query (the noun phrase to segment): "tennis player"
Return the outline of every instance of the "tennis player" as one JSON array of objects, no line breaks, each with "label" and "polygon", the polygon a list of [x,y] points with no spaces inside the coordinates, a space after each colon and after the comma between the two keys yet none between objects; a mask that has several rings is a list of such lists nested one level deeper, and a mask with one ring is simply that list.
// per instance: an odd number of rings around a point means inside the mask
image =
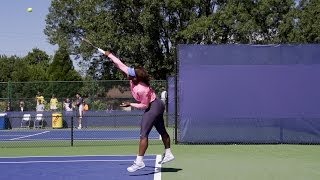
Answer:
[{"label": "tennis player", "polygon": [[144,110],[144,113],[141,122],[139,149],[139,151],[135,161],[131,166],[126,169],[130,172],[134,172],[145,167],[144,163],[143,158],[148,147],[148,136],[153,126],[155,126],[156,129],[161,136],[165,149],[164,154],[160,163],[163,164],[175,159],[171,151],[170,146],[170,138],[165,128],[163,114],[164,114],[165,106],[163,102],[159,99],[157,97],[153,89],[150,87],[149,76],[145,69],[141,67],[136,68],[132,68],[127,66],[111,53],[109,51],[105,51],[101,49],[97,49],[102,53],[110,58],[116,66],[118,68],[125,73],[130,81],[130,87],[132,95],[137,102],[138,103],[130,103],[128,102],[122,103],[122,107],[127,107],[131,106],[140,109]]}]

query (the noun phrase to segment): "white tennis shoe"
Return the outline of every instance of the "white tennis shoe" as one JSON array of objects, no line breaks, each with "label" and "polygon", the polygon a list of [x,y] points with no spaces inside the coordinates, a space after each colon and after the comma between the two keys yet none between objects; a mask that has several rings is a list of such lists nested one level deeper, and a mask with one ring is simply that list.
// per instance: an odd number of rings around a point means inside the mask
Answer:
[{"label": "white tennis shoe", "polygon": [[128,172],[134,172],[145,167],[145,166],[144,162],[136,163],[136,161],[134,161],[134,163],[129,167],[127,169]]},{"label": "white tennis shoe", "polygon": [[174,160],[176,158],[172,155],[174,154],[169,153],[171,154],[164,154],[162,159],[163,160],[158,163],[160,164],[164,164]]}]

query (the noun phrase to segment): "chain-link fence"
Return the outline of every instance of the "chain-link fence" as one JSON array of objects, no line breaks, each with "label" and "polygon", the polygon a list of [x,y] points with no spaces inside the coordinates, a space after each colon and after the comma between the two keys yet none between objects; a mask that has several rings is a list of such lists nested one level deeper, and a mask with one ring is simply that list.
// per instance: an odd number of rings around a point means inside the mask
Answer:
[{"label": "chain-link fence", "polygon": [[[36,96],[42,96],[43,98],[44,111],[50,111],[50,101],[53,95],[56,97],[58,101],[56,110],[60,111],[64,111],[63,105],[67,98],[74,103],[76,99],[75,94],[79,92],[82,97],[89,106],[91,110],[104,110],[108,109],[119,110],[119,104],[126,100],[131,101],[133,100],[130,92],[129,81],[116,81],[110,80],[108,81],[81,81],[41,82],[12,82],[0,83],[0,111],[21,111],[21,107],[22,105],[25,111],[35,111],[37,107],[37,103]],[[152,86],[160,97],[161,90],[167,90],[167,81],[152,81]]]},{"label": "chain-link fence", "polygon": [[[0,110],[0,139],[1,143],[0,147],[24,147],[47,146],[59,146],[112,145],[135,144],[139,141],[140,121],[142,117],[143,111],[132,108],[125,108],[118,106],[125,101],[134,101],[131,94],[128,81],[82,81],[80,82],[15,82],[1,83]],[[80,94],[89,108],[80,115],[75,105],[76,99],[75,94]],[[167,81],[152,81],[152,86],[160,99],[162,91],[167,90]],[[174,116],[167,113],[165,113],[164,117],[169,134],[173,137]],[[162,143],[158,134],[154,128],[149,135],[150,143]],[[52,96],[58,100],[55,109],[53,105]],[[41,102],[37,101],[41,95]],[[40,105],[44,109],[39,109]]]}]

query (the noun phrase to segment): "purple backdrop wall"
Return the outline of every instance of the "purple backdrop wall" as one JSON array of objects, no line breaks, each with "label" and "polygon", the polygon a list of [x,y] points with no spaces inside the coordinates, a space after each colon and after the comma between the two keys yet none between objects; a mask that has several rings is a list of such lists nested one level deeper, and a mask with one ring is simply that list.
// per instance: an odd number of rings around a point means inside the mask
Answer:
[{"label": "purple backdrop wall", "polygon": [[240,45],[214,45],[210,46],[196,45],[180,45],[178,54],[179,62],[179,115],[179,142],[190,143],[320,143],[320,78],[320,45],[294,45],[262,46]]}]

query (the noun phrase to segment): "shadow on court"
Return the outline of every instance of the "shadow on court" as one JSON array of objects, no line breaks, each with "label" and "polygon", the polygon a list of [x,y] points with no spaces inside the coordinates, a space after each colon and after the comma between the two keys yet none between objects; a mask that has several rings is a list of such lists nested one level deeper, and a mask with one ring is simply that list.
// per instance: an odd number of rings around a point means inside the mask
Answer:
[{"label": "shadow on court", "polygon": [[[170,168],[160,167],[162,168],[157,168],[157,170],[155,173],[154,171],[152,172],[148,171],[150,172],[145,172],[143,169],[141,170],[136,171],[134,174],[130,174],[129,176],[145,176],[155,174],[160,172],[163,173],[173,173],[184,170],[180,168]],[[146,168],[150,168],[154,169],[156,167],[152,166],[146,166]]]},{"label": "shadow on court", "polygon": [[159,171],[164,172],[177,172],[182,170],[184,169],[178,168],[161,168],[161,170]]}]

